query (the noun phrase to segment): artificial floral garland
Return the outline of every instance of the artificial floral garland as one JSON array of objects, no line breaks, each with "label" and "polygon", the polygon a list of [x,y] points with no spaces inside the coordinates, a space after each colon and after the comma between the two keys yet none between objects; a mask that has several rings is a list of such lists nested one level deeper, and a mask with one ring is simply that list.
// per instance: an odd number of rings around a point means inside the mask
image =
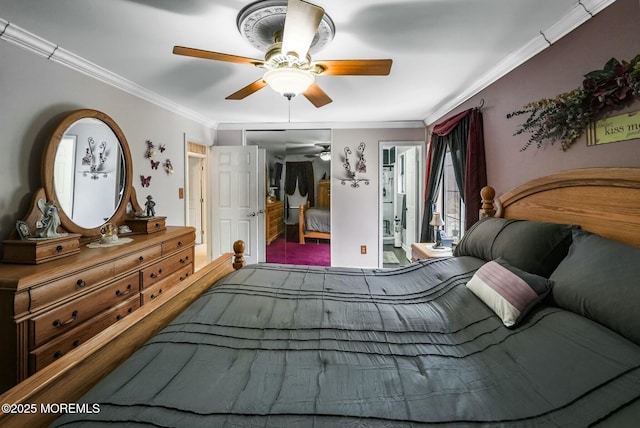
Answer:
[{"label": "artificial floral garland", "polygon": [[561,149],[565,151],[582,135],[590,123],[604,117],[613,110],[617,110],[630,104],[636,99],[640,99],[640,54],[628,62],[613,58],[606,63],[603,69],[593,71],[585,75],[581,87],[549,99],[543,99],[529,103],[520,110],[507,114],[507,118],[528,114],[529,116],[514,135],[518,135],[526,132],[531,134],[529,139],[521,151],[527,150],[534,142],[537,148],[541,148],[546,143],[560,142]]}]

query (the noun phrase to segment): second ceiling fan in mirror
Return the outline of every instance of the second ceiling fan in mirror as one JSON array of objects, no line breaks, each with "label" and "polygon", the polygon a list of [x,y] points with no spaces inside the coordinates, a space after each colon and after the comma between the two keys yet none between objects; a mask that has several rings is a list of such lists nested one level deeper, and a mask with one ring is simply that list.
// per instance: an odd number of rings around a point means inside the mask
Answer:
[{"label": "second ceiling fan in mirror", "polygon": [[[315,82],[315,77],[319,75],[385,76],[391,72],[392,59],[367,59],[323,60],[313,61],[309,52],[318,40],[318,30],[323,28],[323,23],[333,32],[333,24],[322,7],[300,0],[283,1],[263,0],[246,6],[238,15],[238,28],[247,37],[246,28],[259,29],[261,35],[251,34],[251,42],[258,47],[264,47],[266,57],[262,60],[182,46],[174,46],[173,54],[249,65],[267,69],[262,77],[225,98],[231,100],[241,100],[265,87],[269,86],[289,99],[301,93],[315,106],[319,108],[333,101]],[[260,39],[266,28],[269,45],[261,44]],[[284,11],[284,23],[281,18]]]}]

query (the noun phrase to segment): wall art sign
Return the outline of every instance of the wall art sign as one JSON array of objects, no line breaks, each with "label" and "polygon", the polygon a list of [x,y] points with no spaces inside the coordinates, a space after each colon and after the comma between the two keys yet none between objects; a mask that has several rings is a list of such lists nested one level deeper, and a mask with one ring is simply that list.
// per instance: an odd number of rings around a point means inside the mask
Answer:
[{"label": "wall art sign", "polygon": [[610,117],[595,121],[589,126],[587,134],[587,146],[592,146],[606,144],[610,143],[635,139],[640,139],[640,110],[634,112],[622,114],[616,116]]}]

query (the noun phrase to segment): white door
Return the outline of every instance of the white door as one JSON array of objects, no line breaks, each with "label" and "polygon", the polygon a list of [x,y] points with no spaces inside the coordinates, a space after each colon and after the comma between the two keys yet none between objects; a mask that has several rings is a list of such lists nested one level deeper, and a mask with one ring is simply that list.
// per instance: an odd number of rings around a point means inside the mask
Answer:
[{"label": "white door", "polygon": [[411,244],[417,241],[417,207],[418,185],[418,162],[417,149],[413,147],[405,153],[406,195],[406,229],[405,242],[403,242],[403,247],[407,255],[407,259],[411,260]]},{"label": "white door", "polygon": [[265,242],[259,240],[259,222],[264,223],[264,213],[258,213],[264,210],[264,196],[258,185],[259,181],[258,171],[264,171],[264,165],[259,166],[258,146],[213,146],[212,155],[211,189],[212,195],[212,213],[213,223],[211,229],[212,257],[216,257],[224,253],[233,251],[233,243],[237,240],[242,240],[246,243],[245,256],[246,263],[257,263],[264,252]]}]

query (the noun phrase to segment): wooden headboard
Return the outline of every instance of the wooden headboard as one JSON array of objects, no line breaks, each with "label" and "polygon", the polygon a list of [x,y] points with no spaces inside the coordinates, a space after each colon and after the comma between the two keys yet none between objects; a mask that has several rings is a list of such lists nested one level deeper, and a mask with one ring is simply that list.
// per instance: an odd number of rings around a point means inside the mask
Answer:
[{"label": "wooden headboard", "polygon": [[585,230],[619,241],[636,246],[640,246],[640,168],[586,168],[563,171],[535,179],[516,188],[495,199],[495,191],[490,187],[485,187],[482,191],[483,206],[481,216],[486,215],[499,217],[580,225]]}]

